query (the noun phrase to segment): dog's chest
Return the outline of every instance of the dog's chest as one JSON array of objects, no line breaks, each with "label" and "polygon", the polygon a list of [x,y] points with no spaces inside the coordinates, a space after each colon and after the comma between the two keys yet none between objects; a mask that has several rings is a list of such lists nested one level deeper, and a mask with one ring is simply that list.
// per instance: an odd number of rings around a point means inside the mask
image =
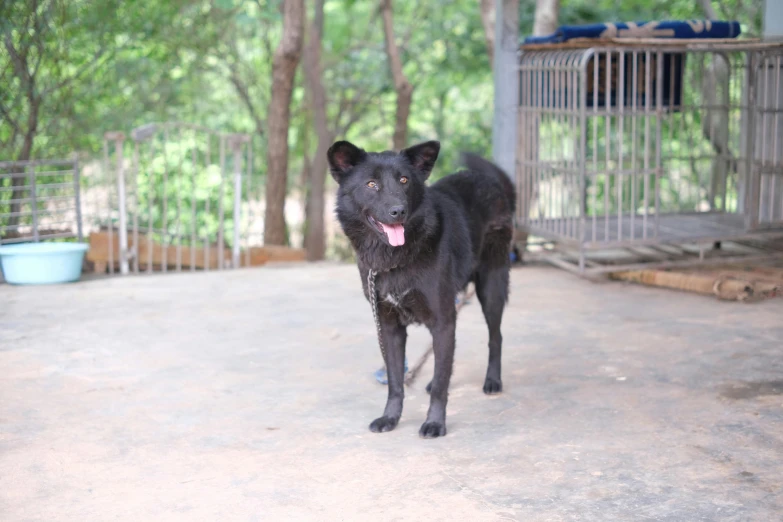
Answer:
[{"label": "dog's chest", "polygon": [[409,288],[400,292],[388,292],[382,297],[385,302],[391,305],[396,308],[403,306],[403,302],[405,298],[411,291]]},{"label": "dog's chest", "polygon": [[414,288],[406,285],[396,285],[394,281],[386,281],[385,284],[381,284],[378,292],[379,300],[394,309],[397,314],[402,324],[427,323],[428,319],[431,315],[428,304],[422,293]]}]

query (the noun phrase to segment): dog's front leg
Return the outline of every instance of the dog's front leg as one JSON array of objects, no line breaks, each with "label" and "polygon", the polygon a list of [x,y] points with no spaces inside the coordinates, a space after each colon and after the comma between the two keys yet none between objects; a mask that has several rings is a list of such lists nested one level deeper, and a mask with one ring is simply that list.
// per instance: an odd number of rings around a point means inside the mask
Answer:
[{"label": "dog's front leg", "polygon": [[402,413],[404,394],[404,369],[405,349],[407,334],[406,327],[400,324],[396,312],[385,306],[379,310],[379,317],[381,324],[381,333],[386,352],[386,364],[388,384],[388,397],[383,416],[376,419],[370,424],[370,430],[377,433],[393,430],[397,425]]},{"label": "dog's front leg", "polygon": [[433,348],[435,360],[434,376],[431,385],[430,405],[425,423],[421,427],[419,433],[422,438],[433,438],[446,435],[446,429],[445,418],[449,384],[452,371],[455,346],[455,336],[456,318],[454,317],[443,323],[435,325],[431,330],[433,337]]}]

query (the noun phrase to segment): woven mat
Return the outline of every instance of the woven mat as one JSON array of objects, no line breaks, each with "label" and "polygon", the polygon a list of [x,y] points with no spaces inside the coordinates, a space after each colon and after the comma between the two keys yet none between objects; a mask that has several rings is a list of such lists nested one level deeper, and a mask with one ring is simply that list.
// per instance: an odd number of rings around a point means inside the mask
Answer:
[{"label": "woven mat", "polygon": [[783,267],[775,266],[733,265],[718,268],[706,267],[694,269],[648,270],[617,272],[610,274],[611,279],[633,282],[650,286],[674,289],[705,295],[712,295],[721,300],[745,302],[754,302],[783,295]]}]

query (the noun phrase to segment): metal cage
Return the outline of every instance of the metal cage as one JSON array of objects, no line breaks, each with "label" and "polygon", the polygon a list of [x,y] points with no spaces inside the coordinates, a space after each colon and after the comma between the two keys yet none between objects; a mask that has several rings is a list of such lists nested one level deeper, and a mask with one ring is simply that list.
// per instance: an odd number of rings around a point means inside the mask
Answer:
[{"label": "metal cage", "polygon": [[[614,42],[608,45],[525,49],[521,55],[516,174],[519,203],[517,221],[532,234],[573,252],[565,267],[580,272],[617,270],[617,265],[605,266],[595,261],[597,250],[646,248],[648,252],[662,245],[717,242],[783,233],[783,44],[750,43],[640,44]],[[658,248],[648,259],[662,261],[670,251]],[[562,266],[564,258],[554,256]]]}]

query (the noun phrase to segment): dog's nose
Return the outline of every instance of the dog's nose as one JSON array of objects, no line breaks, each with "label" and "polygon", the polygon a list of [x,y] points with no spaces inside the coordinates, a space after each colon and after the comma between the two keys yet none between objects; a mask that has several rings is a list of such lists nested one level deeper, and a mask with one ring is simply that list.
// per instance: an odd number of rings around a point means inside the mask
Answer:
[{"label": "dog's nose", "polygon": [[400,218],[405,216],[406,212],[405,207],[402,205],[398,205],[390,208],[389,211],[390,215],[394,218]]}]

